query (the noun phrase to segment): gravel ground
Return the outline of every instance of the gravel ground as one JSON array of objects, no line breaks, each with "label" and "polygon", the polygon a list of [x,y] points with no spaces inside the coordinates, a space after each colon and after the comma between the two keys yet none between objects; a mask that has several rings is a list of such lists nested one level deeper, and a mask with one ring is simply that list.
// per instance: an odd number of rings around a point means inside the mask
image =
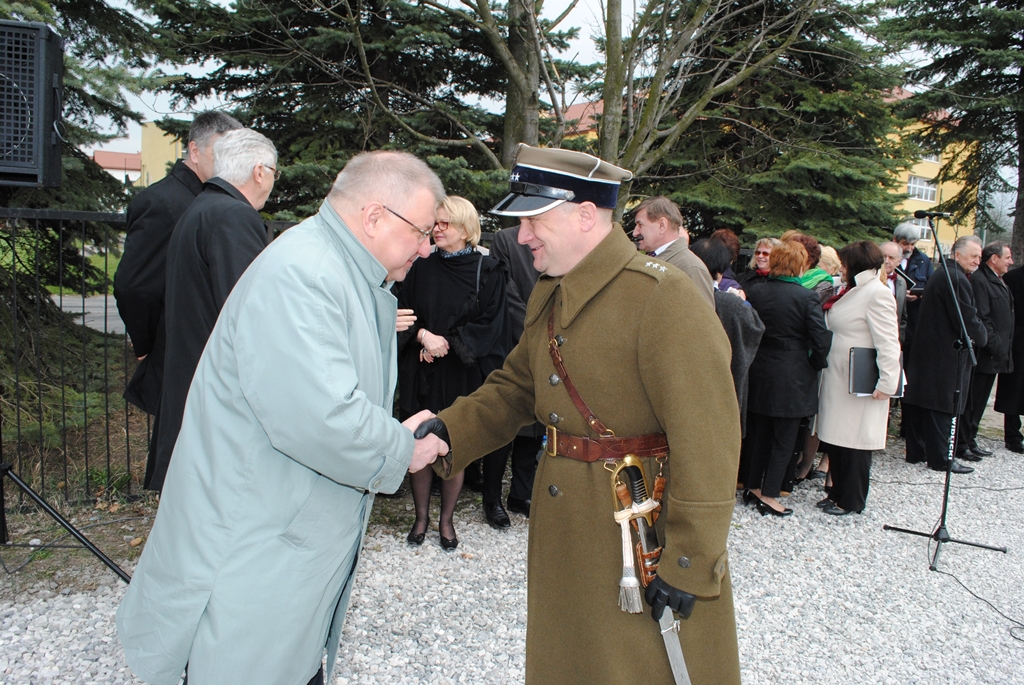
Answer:
[{"label": "gravel ground", "polygon": [[[930,540],[882,530],[883,523],[930,532],[940,514],[942,475],[902,462],[902,443],[896,442],[887,453],[877,454],[866,513],[833,519],[815,510],[821,486],[800,485],[788,501],[797,513],[788,520],[762,516],[738,503],[730,543],[743,680],[747,685],[843,683],[1003,684],[1024,682],[1024,627],[1010,631],[1014,624],[968,593],[950,574],[1015,620],[1023,622],[1024,572],[1019,555],[1024,546],[1024,508],[1021,504],[1024,458],[1000,449],[980,464],[975,475],[953,477],[948,527],[953,537],[1010,548],[1008,555],[951,543],[942,546],[938,574],[928,571]],[[492,531],[474,506],[455,519],[461,543],[456,553],[445,553],[438,547],[436,528],[420,549],[404,545],[404,532],[374,526],[368,537],[334,683],[522,683],[524,675],[526,520],[516,515],[511,531]],[[113,616],[124,588],[109,574],[105,585],[90,593],[53,594],[44,590],[25,592],[15,601],[0,603],[0,680],[4,683],[134,683],[116,638]]]}]

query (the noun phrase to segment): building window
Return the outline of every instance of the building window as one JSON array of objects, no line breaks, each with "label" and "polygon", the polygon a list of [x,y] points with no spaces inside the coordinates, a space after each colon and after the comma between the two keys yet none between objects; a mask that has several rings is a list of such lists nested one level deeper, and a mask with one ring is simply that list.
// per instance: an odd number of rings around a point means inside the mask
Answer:
[{"label": "building window", "polygon": [[922,161],[938,163],[940,162],[940,156],[938,152],[927,152],[921,156]]},{"label": "building window", "polygon": [[932,236],[928,226],[928,221],[924,218],[919,219],[917,218],[912,218],[907,222],[920,227],[919,239],[930,240]]},{"label": "building window", "polygon": [[918,176],[910,175],[908,181],[907,192],[910,199],[918,199],[933,202],[935,202],[937,197],[937,188],[934,182]]}]

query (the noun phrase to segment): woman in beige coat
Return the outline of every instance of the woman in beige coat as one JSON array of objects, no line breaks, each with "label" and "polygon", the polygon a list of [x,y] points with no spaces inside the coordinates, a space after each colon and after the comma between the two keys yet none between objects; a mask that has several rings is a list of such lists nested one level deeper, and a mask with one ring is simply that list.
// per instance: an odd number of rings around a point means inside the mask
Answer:
[{"label": "woman in beige coat", "polygon": [[[834,337],[826,368],[822,373],[817,433],[831,460],[830,467],[833,483],[829,497],[818,504],[826,514],[841,515],[863,511],[868,490],[872,450],[883,449],[886,443],[889,397],[896,392],[900,374],[900,347],[895,298],[878,277],[884,259],[880,248],[869,240],[846,245],[839,253],[846,281],[851,287],[827,303],[826,322]],[[871,396],[859,396],[849,393],[851,347],[875,348],[880,377]]]}]

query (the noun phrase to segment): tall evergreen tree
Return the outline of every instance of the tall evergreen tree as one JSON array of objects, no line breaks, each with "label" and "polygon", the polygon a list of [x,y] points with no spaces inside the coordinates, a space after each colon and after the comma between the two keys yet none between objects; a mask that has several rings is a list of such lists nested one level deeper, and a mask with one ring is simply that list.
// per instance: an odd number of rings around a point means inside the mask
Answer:
[{"label": "tall evergreen tree", "polygon": [[[238,118],[270,137],[279,149],[283,174],[264,211],[277,218],[300,219],[315,212],[338,171],[351,156],[365,149],[390,148],[407,150],[423,157],[438,171],[450,192],[466,196],[478,206],[487,206],[499,197],[506,175],[493,164],[503,118],[466,101],[483,98],[501,98],[505,85],[500,68],[495,66],[489,42],[470,27],[452,22],[434,10],[392,0],[368,0],[354,25],[343,15],[289,0],[243,0],[228,8],[202,0],[154,3],[163,57],[183,65],[215,60],[216,68],[202,76],[180,76],[169,79],[166,88],[181,102],[193,102],[210,94],[231,102]],[[490,141],[488,145],[471,144],[469,137]],[[466,142],[456,145],[446,142],[461,137]]]},{"label": "tall evergreen tree", "polygon": [[903,122],[895,117],[885,94],[901,84],[901,72],[883,65],[883,51],[863,44],[849,33],[864,19],[849,11],[814,14],[792,47],[768,67],[746,80],[740,88],[710,102],[702,115],[681,138],[674,152],[633,186],[641,194],[666,193],[687,210],[693,232],[699,235],[727,226],[748,239],[799,229],[835,246],[863,238],[880,238],[890,235],[895,221],[897,171],[908,163],[914,149],[897,130]]},{"label": "tall evergreen tree", "polygon": [[[948,156],[939,177],[964,183],[963,190],[943,203],[942,209],[954,212],[963,222],[977,209],[985,210],[986,197],[1008,188],[1001,175],[1004,168],[1014,168],[1019,179],[1024,173],[1024,98],[1020,95],[1024,86],[1024,3],[1019,0],[887,0],[883,5],[892,15],[878,24],[877,35],[888,44],[890,51],[915,49],[925,54],[924,63],[909,72],[908,79],[923,89],[905,102],[906,114],[926,122],[919,136],[925,146],[943,150]],[[1024,258],[1024,197],[1018,191],[1015,209],[1012,245],[1017,260]]]},{"label": "tall evergreen tree", "polygon": [[[146,76],[152,46],[146,26],[131,13],[104,0],[0,0],[0,17],[10,20],[43,22],[51,25],[64,40],[64,92],[62,116],[62,182],[60,187],[40,189],[0,186],[0,203],[7,207],[56,208],[83,211],[120,211],[129,197],[124,185],[93,162],[79,147],[100,143],[125,134],[129,122],[141,119],[127,103],[126,92],[139,92],[152,83]],[[37,266],[43,284],[70,283],[85,281],[96,287],[102,287],[105,275],[83,258],[80,242],[107,247],[105,241],[113,242],[118,237],[89,222],[74,240],[64,238],[48,222],[42,222],[37,244],[33,235],[32,253],[38,255]],[[14,245],[15,237],[6,232],[3,247],[10,254],[24,254]],[[4,274],[0,265],[0,280],[13,277],[17,269]],[[26,286],[24,294],[35,288]]]}]

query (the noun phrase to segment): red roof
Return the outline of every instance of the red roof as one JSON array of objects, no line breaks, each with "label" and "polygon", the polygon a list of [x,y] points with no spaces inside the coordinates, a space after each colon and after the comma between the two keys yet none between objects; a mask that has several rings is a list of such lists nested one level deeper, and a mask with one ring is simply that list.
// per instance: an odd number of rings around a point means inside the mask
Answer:
[{"label": "red roof", "polygon": [[572,105],[568,107],[564,115],[564,119],[568,122],[578,120],[576,124],[569,126],[569,132],[579,134],[595,130],[597,127],[595,116],[603,113],[603,99],[595,102],[588,102]]},{"label": "red roof", "polygon": [[132,171],[141,172],[141,153],[132,153],[101,151],[96,150],[93,154],[93,160],[100,166],[106,170],[119,171]]}]

